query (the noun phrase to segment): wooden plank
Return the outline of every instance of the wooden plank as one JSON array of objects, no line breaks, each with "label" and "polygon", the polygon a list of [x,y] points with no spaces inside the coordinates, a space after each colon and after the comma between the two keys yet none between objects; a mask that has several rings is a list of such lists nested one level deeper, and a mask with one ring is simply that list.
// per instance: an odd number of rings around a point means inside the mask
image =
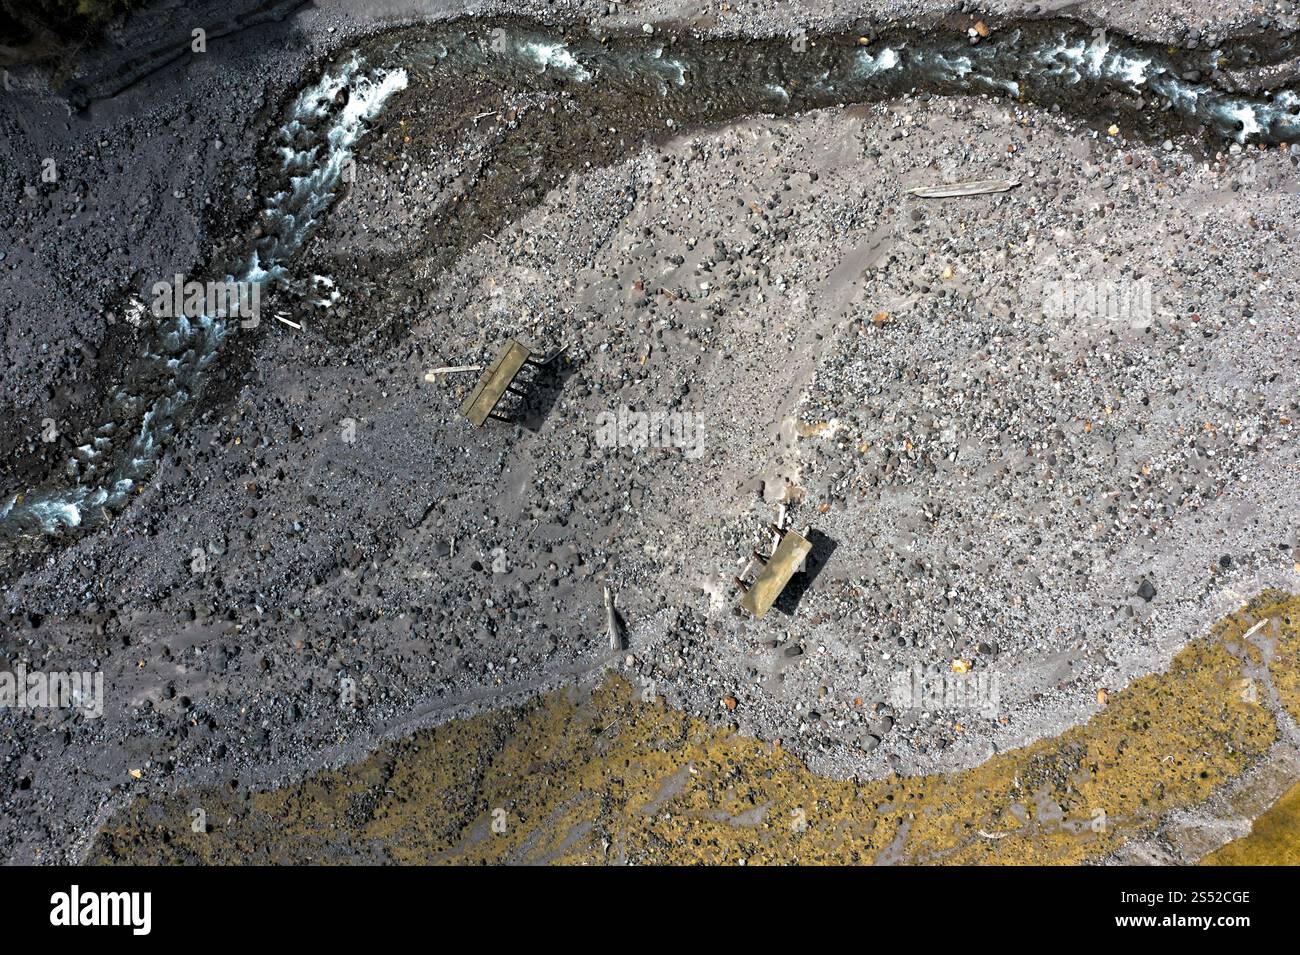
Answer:
[{"label": "wooden plank", "polygon": [[741,606],[759,619],[763,617],[784,589],[793,575],[802,565],[812,548],[812,544],[798,533],[791,531],[786,533],[773,554],[746,592],[741,601]]},{"label": "wooden plank", "polygon": [[476,428],[482,426],[531,354],[528,348],[513,339],[508,339],[501,347],[492,361],[484,371],[479,381],[459,410]]}]

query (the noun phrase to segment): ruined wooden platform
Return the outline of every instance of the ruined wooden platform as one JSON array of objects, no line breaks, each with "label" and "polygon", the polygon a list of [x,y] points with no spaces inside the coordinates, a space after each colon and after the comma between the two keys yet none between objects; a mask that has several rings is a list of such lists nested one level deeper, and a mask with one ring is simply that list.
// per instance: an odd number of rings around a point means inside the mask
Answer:
[{"label": "ruined wooden platform", "polygon": [[759,619],[765,615],[782,592],[795,572],[799,570],[812,549],[812,544],[798,532],[788,531],[783,537],[771,557],[766,559],[763,568],[751,584],[747,585],[745,593],[740,602],[742,607]]},{"label": "ruined wooden platform", "polygon": [[460,411],[475,427],[481,427],[489,417],[509,421],[507,417],[496,413],[495,408],[508,389],[510,391],[515,378],[526,363],[530,363],[531,353],[528,348],[514,339],[507,339],[491,362],[485,369],[474,389],[462,405]]}]

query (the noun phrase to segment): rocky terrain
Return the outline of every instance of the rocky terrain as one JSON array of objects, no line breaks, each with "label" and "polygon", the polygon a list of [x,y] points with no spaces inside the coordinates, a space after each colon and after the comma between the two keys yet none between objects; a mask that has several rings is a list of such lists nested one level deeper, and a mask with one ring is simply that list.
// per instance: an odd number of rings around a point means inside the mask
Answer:
[{"label": "rocky terrain", "polygon": [[[78,860],[108,813],[134,798],[203,784],[255,789],[362,758],[383,739],[620,673],[638,693],[792,751],[815,772],[838,778],[953,772],[1084,722],[1138,676],[1165,668],[1190,639],[1267,587],[1293,592],[1300,577],[1295,332],[1298,147],[1137,135],[1119,110],[1085,116],[997,95],[906,95],[884,102],[635,129],[635,111],[599,109],[561,87],[505,89],[477,75],[446,92],[415,74],[357,150],[355,174],[291,268],[297,281],[324,275],[339,293],[329,305],[271,290],[257,330],[236,335],[212,369],[203,399],[130,504],[94,532],[18,542],[6,568],[2,668],[103,671],[104,717],[41,710],[0,712],[0,852],[10,862]],[[72,78],[87,107],[76,113],[29,68],[0,106],[4,166],[0,320],[5,336],[2,499],[52,478],[130,370],[147,331],[124,317],[130,298],[172,274],[202,274],[248,240],[272,170],[267,131],[331,55],[396,25],[463,12],[455,4],[319,5],[273,11],[208,51],[148,72],[154,37],[188,34],[180,11],[115,26]],[[938,21],[963,32],[981,19],[936,4],[793,5],[543,4],[510,13],[550,22],[725,37]],[[1070,16],[1187,46],[1296,25],[1296,8],[1156,3],[1071,7]],[[439,369],[485,363],[509,335],[562,358],[536,377],[514,423],[472,429],[457,411],[475,376]],[[797,591],[760,622],[737,611],[734,582],[778,515],[814,531],[815,555]],[[998,695],[987,708],[900,706],[897,678],[915,672],[982,676]],[[676,416],[676,439],[609,438],[608,420],[641,412]],[[993,177],[1020,183],[998,194],[933,200],[909,188]],[[1131,309],[1059,308],[1061,289],[1136,293]],[[544,140],[553,165],[529,169],[520,140]],[[612,648],[603,604],[607,587],[626,627]]]}]

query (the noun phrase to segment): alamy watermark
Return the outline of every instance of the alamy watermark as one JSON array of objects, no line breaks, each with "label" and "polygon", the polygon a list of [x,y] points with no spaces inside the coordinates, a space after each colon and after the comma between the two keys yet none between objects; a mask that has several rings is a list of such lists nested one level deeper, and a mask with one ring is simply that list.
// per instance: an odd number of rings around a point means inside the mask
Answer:
[{"label": "alamy watermark", "polygon": [[703,415],[693,412],[659,411],[634,411],[624,406],[616,412],[601,412],[596,419],[596,444],[603,449],[627,447],[637,451],[650,447],[681,449],[687,459],[696,460],[703,456],[705,435]]},{"label": "alamy watermark", "polygon": [[58,927],[96,926],[111,926],[130,927],[134,936],[150,935],[151,923],[152,893],[147,891],[84,891],[74,883],[67,892],[56,892],[50,896],[51,911],[49,917],[50,925]]},{"label": "alamy watermark", "polygon": [[261,283],[233,280],[200,282],[184,280],[182,275],[178,274],[170,281],[159,281],[152,286],[152,314],[157,318],[173,318],[183,316],[190,318],[207,317],[239,317],[241,328],[250,329],[259,325]]},{"label": "alamy watermark", "polygon": [[30,671],[20,663],[13,671],[0,671],[0,708],[33,709],[67,709],[81,712],[88,719],[97,719],[103,715],[104,695],[103,672],[53,671]]},{"label": "alamy watermark", "polygon": [[955,672],[927,673],[919,665],[892,674],[890,698],[892,705],[898,709],[951,710],[974,710],[987,717],[995,716],[999,711],[1001,696],[1000,674],[993,672]]},{"label": "alamy watermark", "polygon": [[1146,327],[1153,322],[1155,314],[1152,286],[1149,278],[1131,281],[1066,280],[1045,282],[1043,286],[1043,314],[1049,318],[1071,320],[1090,324],[1121,323],[1133,328]]}]

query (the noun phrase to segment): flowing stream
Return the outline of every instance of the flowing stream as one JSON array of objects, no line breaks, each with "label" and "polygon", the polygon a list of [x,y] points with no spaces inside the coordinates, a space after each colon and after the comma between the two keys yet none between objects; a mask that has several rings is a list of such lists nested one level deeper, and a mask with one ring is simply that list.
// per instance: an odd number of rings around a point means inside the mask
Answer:
[{"label": "flowing stream", "polygon": [[[282,124],[272,130],[276,187],[261,202],[263,230],[226,280],[259,283],[291,282],[290,265],[330,207],[362,136],[402,91],[436,93],[470,77],[504,91],[532,91],[577,98],[643,140],[690,125],[731,120],[754,113],[788,114],[832,105],[887,100],[906,94],[992,95],[1042,106],[1055,106],[1089,120],[1122,114],[1146,137],[1194,131],[1218,141],[1276,144],[1300,141],[1300,97],[1293,86],[1253,93],[1234,90],[1231,73],[1276,65],[1293,70],[1297,38],[1284,38],[1267,47],[1247,40],[1227,49],[1188,51],[1134,41],[1077,22],[1056,20],[1004,25],[976,44],[958,30],[898,31],[867,39],[855,35],[748,40],[687,37],[568,35],[515,21],[458,22],[404,29],[371,41],[339,58],[292,100]],[[147,351],[132,365],[127,383],[107,400],[100,424],[44,484],[0,501],[0,553],[28,541],[86,531],[110,520],[152,471],[161,453],[203,391],[204,375],[240,319],[223,313],[153,320],[138,299],[127,320],[148,324]]]}]

